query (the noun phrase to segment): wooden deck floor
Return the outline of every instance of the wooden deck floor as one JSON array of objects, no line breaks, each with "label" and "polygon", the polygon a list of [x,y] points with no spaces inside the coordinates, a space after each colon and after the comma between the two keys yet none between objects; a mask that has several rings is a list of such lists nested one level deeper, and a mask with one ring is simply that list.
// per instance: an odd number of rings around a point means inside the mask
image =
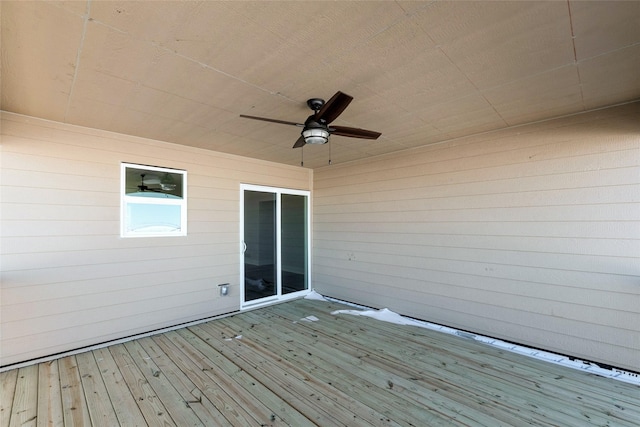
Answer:
[{"label": "wooden deck floor", "polygon": [[[1,373],[1,426],[203,426],[331,426],[335,425],[416,426],[640,426],[640,387],[505,352],[467,339],[410,326],[400,326],[361,317],[330,314],[344,305],[314,300],[297,300],[109,347]],[[318,321],[300,320],[313,315]]]}]

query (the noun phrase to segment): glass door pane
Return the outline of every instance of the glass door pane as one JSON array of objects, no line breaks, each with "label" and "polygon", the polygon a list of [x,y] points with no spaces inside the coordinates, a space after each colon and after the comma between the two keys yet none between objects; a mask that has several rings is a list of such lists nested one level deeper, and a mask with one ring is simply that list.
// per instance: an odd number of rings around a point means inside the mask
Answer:
[{"label": "glass door pane", "polygon": [[244,242],[246,246],[244,254],[244,301],[250,301],[277,295],[277,272],[276,205],[276,194],[272,193],[244,190]]},{"label": "glass door pane", "polygon": [[301,195],[281,194],[281,262],[282,294],[290,293],[300,291],[307,289],[307,283],[308,267],[307,263],[308,257],[307,250],[308,246],[307,237],[307,197]]}]

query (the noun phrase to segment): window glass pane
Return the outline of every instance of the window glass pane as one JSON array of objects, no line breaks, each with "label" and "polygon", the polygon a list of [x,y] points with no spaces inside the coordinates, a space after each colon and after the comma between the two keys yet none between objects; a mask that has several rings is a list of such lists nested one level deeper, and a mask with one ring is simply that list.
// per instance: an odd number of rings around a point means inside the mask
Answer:
[{"label": "window glass pane", "polygon": [[127,167],[125,175],[126,184],[125,185],[125,192],[127,196],[142,197],[151,197],[172,198],[176,199],[183,198],[183,173],[178,173],[166,171],[161,171],[138,168]]},{"label": "window glass pane", "polygon": [[307,213],[306,211],[307,201],[305,196],[288,194],[282,194],[281,199],[281,236],[282,280],[282,292],[283,294],[305,290],[307,287],[307,273],[308,269],[307,262],[308,257],[307,250]]},{"label": "window glass pane", "polygon": [[249,301],[275,295],[277,294],[276,273],[277,262],[276,255],[276,195],[272,193],[245,190],[244,195],[244,241],[246,248],[244,255],[245,293],[245,301]]},{"label": "window glass pane", "polygon": [[134,203],[127,203],[126,210],[126,232],[138,234],[179,233],[181,230],[181,205],[175,205],[150,204]]}]

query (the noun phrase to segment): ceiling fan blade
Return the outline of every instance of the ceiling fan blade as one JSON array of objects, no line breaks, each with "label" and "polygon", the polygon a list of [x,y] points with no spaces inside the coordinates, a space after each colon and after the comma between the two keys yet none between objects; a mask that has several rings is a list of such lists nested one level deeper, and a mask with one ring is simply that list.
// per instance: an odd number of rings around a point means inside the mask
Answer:
[{"label": "ceiling fan blade", "polygon": [[324,120],[328,124],[335,120],[346,108],[353,99],[354,98],[340,91],[333,95],[331,99],[325,103],[315,116],[317,120]]},{"label": "ceiling fan blade", "polygon": [[267,118],[254,116],[244,115],[241,114],[240,117],[270,122],[282,124],[291,125],[302,127],[305,125],[303,124],[293,122],[281,120]]},{"label": "ceiling fan blade", "polygon": [[382,134],[379,132],[356,128],[347,127],[341,126],[331,126],[329,129],[331,134],[349,137],[365,139],[377,139]]},{"label": "ceiling fan blade", "polygon": [[304,137],[300,136],[293,146],[292,148],[298,148],[304,146],[306,143]]}]

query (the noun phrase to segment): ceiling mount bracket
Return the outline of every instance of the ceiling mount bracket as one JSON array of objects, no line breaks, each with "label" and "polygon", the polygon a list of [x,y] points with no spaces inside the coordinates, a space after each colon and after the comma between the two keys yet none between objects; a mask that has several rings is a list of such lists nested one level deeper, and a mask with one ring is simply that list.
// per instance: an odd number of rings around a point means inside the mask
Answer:
[{"label": "ceiling mount bracket", "polygon": [[323,99],[317,98],[312,98],[306,101],[309,108],[316,112],[317,112],[324,106],[325,102]]}]

